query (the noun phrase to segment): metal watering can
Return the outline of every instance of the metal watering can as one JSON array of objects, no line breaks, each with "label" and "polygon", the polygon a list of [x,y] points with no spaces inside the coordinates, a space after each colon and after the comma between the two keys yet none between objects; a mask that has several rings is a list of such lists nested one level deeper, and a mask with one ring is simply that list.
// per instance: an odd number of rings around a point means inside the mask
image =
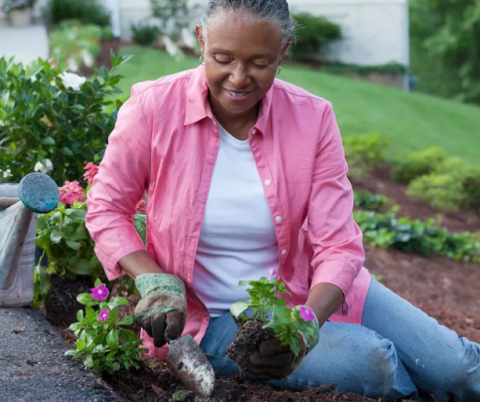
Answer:
[{"label": "metal watering can", "polygon": [[36,222],[36,213],[47,213],[56,208],[59,200],[59,189],[55,182],[47,175],[40,173],[32,173],[23,177],[19,184],[0,184],[0,307],[17,307],[33,304],[33,291],[35,256]]}]

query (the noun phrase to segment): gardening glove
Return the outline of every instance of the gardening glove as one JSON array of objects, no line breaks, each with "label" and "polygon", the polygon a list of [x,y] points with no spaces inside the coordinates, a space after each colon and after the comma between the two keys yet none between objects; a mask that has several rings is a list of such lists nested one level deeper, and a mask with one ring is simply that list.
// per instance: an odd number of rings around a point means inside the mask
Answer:
[{"label": "gardening glove", "polygon": [[136,324],[143,328],[149,336],[153,338],[155,347],[161,347],[170,341],[178,338],[181,336],[185,326],[187,314],[186,292],[184,282],[179,278],[173,275],[167,274],[143,274],[136,277],[135,282],[136,286],[142,297],[134,311]]},{"label": "gardening glove", "polygon": [[253,353],[250,358],[250,373],[255,375],[259,380],[282,379],[290,375],[299,365],[305,356],[317,345],[319,338],[319,325],[318,320],[314,313],[310,309],[311,319],[315,325],[315,331],[307,335],[298,330],[298,334],[300,341],[300,352],[296,357],[288,345],[281,345],[280,339],[277,337],[264,341],[260,342],[258,350]]}]

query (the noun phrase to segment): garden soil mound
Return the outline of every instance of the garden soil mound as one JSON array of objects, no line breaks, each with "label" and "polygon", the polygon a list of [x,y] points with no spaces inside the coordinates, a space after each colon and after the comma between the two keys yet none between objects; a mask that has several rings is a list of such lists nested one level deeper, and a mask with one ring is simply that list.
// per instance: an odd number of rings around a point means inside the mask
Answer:
[{"label": "garden soil mound", "polygon": [[[462,262],[444,258],[427,258],[390,249],[386,250],[366,246],[366,267],[374,274],[381,276],[382,283],[445,325],[456,331],[460,335],[480,343],[480,301],[478,297],[480,286],[480,264]],[[141,370],[133,371],[124,371],[107,380],[121,397],[127,402],[203,401],[185,391],[169,372],[165,363],[145,357]],[[218,378],[215,392],[209,402],[229,401],[256,402],[266,401],[283,402],[316,402],[324,401],[365,402],[374,400],[347,393],[334,393],[327,391],[333,386],[329,383],[320,389],[314,389],[300,393],[277,390],[266,385],[253,383],[239,377]],[[406,196],[404,185],[388,181],[388,171],[381,171],[371,178],[354,184],[356,190],[363,189],[386,195],[402,207],[399,216],[407,216],[413,219],[437,218],[438,211],[430,207],[422,201],[414,200]],[[453,231],[478,231],[480,227],[480,218],[471,211],[444,214],[442,225]],[[57,328],[72,346],[74,341],[72,334],[64,328]],[[134,306],[133,302],[124,313],[132,314]]]}]

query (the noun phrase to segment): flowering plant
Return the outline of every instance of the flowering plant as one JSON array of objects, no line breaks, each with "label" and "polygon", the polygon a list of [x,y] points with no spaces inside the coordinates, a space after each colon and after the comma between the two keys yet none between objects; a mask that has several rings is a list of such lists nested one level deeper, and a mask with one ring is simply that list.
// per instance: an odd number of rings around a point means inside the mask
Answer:
[{"label": "flowering plant", "polygon": [[[256,281],[239,281],[240,286],[250,285],[252,287],[246,291],[251,295],[248,300],[235,303],[232,305],[230,310],[233,316],[239,321],[243,323],[249,320],[257,320],[264,323],[263,328],[271,328],[278,337],[283,345],[289,345],[294,354],[298,355],[301,349],[301,336],[308,339],[316,337],[316,331],[318,331],[318,322],[314,313],[311,307],[299,306],[292,308],[287,307],[285,299],[280,296],[282,294],[290,294],[286,288],[284,282],[279,282],[276,277],[277,271],[272,269],[269,278],[263,277]],[[246,313],[247,309],[251,312],[251,316]]]},{"label": "flowering plant", "polygon": [[[46,214],[38,215],[36,245],[43,250],[43,255],[35,269],[34,279],[35,283],[34,294],[35,304],[39,305],[50,289],[49,275],[55,273],[72,278],[78,275],[87,275],[99,278],[105,279],[103,268],[94,251],[95,244],[85,226],[85,221],[87,206],[87,194],[99,167],[92,163],[88,163],[84,168],[84,178],[86,189],[80,186],[78,181],[66,182],[60,189],[60,200],[56,209]],[[141,238],[145,243],[146,235],[146,215],[138,212],[134,217],[134,223]],[[129,294],[134,293],[134,282],[128,278],[122,282]],[[41,266],[44,255],[48,257],[48,266],[45,268]]]},{"label": "flowering plant", "polygon": [[95,282],[95,288],[91,289],[91,293],[82,293],[77,296],[78,302],[86,306],[85,310],[79,310],[77,314],[77,322],[68,327],[77,338],[75,349],[68,350],[66,354],[82,360],[84,365],[98,374],[106,373],[112,374],[122,368],[128,369],[132,367],[139,368],[140,354],[149,351],[144,348],[138,348],[143,343],[132,330],[127,328],[134,323],[134,316],[129,316],[119,319],[118,306],[127,305],[128,301],[121,297],[114,297],[107,301],[109,290],[98,278]]}]

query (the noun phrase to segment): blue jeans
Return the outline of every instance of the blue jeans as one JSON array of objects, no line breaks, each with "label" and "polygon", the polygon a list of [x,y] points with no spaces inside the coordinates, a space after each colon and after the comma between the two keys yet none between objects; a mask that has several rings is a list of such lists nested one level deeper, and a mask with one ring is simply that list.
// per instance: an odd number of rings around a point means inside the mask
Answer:
[{"label": "blue jeans", "polygon": [[[291,390],[301,390],[335,383],[332,390],[353,392],[372,398],[382,397],[389,400],[409,397],[420,400],[430,400],[429,394],[434,394],[439,401],[472,402],[480,401],[480,345],[465,338],[459,338],[457,333],[447,328],[372,278],[364,309],[362,325],[327,322],[321,327],[319,344],[308,354],[294,373],[282,380],[268,381],[270,385]],[[226,350],[236,335],[237,328],[230,314],[226,314],[212,320],[200,345],[219,375],[238,374],[237,366],[226,354]]]}]

